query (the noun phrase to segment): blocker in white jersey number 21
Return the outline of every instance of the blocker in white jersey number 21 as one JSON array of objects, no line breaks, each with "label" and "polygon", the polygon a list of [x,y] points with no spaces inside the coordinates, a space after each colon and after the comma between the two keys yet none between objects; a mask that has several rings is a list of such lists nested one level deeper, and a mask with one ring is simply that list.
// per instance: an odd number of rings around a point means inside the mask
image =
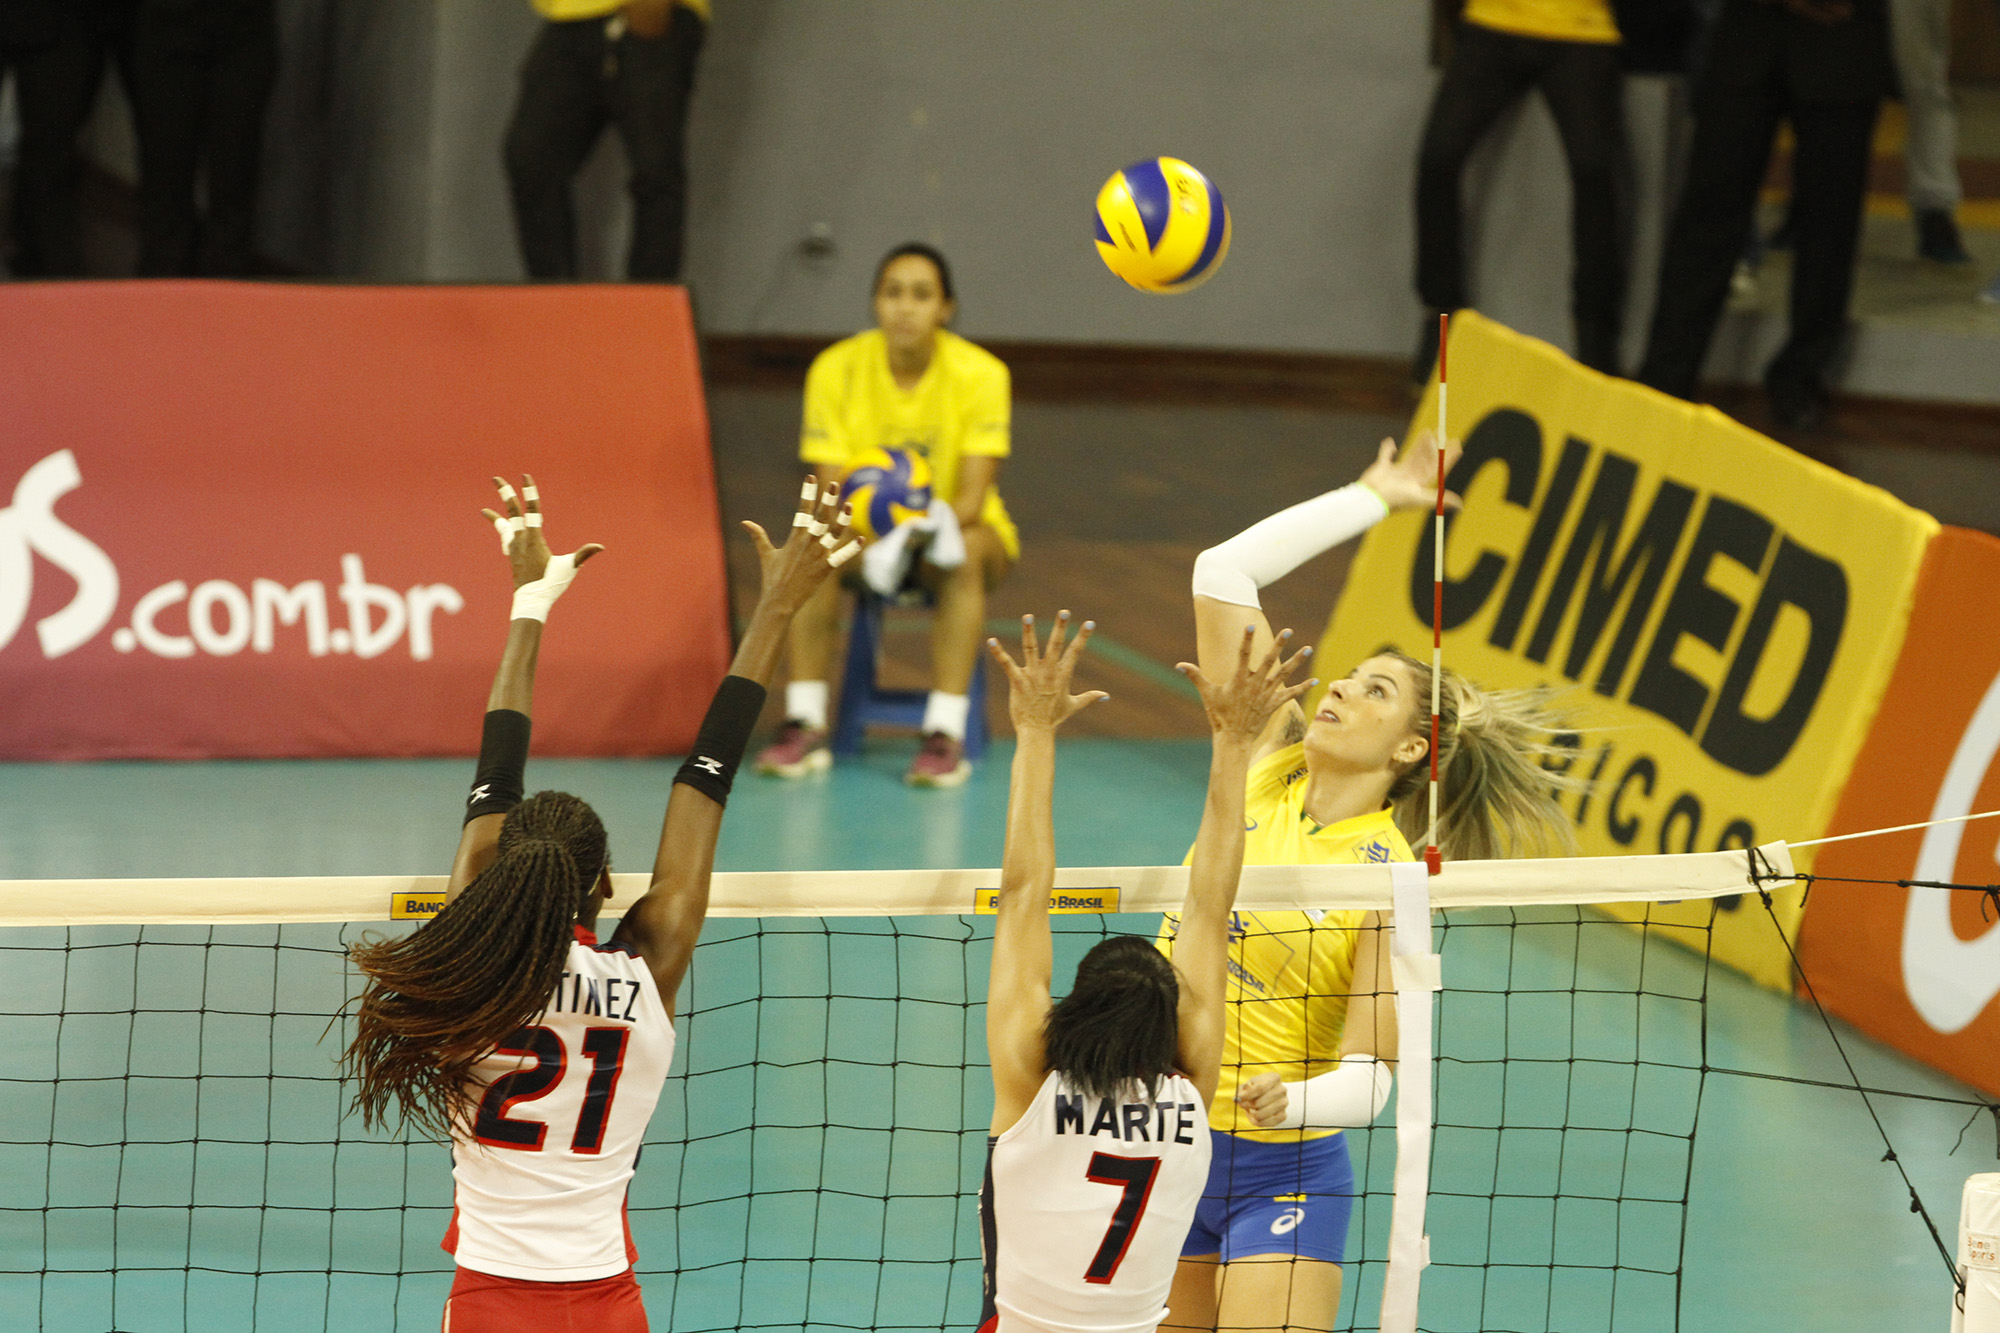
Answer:
[{"label": "blocker in white jersey number 21", "polygon": [[[518,1029],[495,1048],[496,1055],[535,1059],[533,1063],[495,1078],[482,1098],[475,1119],[475,1137],[484,1144],[524,1151],[541,1151],[548,1126],[545,1122],[511,1119],[507,1113],[516,1105],[546,1097],[560,1082],[567,1068],[567,1054],[561,1036],[548,1026],[532,1026]],[[598,1154],[623,1065],[630,1029],[623,1027],[595,1027],[585,1030],[581,1052],[592,1062],[592,1069],[570,1145],[572,1152]]]}]

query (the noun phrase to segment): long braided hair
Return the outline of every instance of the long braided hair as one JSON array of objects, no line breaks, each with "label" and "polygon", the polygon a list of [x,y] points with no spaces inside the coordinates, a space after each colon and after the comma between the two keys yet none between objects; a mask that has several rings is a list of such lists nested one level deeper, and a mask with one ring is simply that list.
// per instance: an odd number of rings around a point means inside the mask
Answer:
[{"label": "long braided hair", "polygon": [[344,1072],[357,1083],[353,1104],[369,1128],[387,1121],[392,1108],[422,1132],[444,1137],[471,1118],[468,1080],[472,1066],[504,1038],[544,1011],[563,971],[573,927],[608,861],[605,826],[587,803],[567,793],[543,791],[515,806],[500,828],[495,861],[432,919],[407,936],[387,938],[372,934],[350,948],[350,958],[366,979],[358,1007],[355,1037],[344,1055]]}]

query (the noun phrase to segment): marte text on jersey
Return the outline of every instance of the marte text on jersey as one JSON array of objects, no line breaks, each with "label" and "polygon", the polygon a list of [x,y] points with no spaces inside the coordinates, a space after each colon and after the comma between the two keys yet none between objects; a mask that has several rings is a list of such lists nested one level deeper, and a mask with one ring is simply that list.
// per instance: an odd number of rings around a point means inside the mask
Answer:
[{"label": "marte text on jersey", "polygon": [[[1054,1102],[1056,1135],[1072,1133],[1082,1136],[1106,1135],[1127,1142],[1194,1144],[1192,1133],[1201,1109],[1197,1102],[1133,1102],[1058,1093]],[[1094,1100],[1097,1108],[1085,1129],[1087,1105]]]}]

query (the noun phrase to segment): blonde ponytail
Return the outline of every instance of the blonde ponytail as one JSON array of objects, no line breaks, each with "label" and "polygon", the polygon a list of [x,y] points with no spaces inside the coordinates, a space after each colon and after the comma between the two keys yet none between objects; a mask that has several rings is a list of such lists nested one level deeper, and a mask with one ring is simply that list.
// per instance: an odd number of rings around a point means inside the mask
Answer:
[{"label": "blonde ponytail", "polygon": [[[1574,853],[1577,847],[1573,824],[1557,800],[1560,792],[1582,789],[1583,781],[1562,771],[1574,753],[1555,742],[1568,728],[1547,689],[1485,691],[1446,668],[1440,690],[1439,747],[1439,845],[1448,860],[1472,860]],[[1389,793],[1397,823],[1412,847],[1422,849],[1429,828],[1428,759],[1399,774]],[[1390,652],[1414,677],[1413,731],[1429,737],[1432,674],[1430,664],[1398,652]]]}]

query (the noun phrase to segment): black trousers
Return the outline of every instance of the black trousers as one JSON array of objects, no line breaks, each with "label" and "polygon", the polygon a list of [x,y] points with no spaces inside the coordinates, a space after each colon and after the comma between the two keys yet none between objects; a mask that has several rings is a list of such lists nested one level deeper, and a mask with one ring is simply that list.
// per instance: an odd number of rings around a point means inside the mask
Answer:
[{"label": "black trousers", "polygon": [[706,31],[704,20],[684,6],[675,6],[668,32],[661,38],[611,37],[604,20],[545,22],[527,57],[503,150],[519,244],[529,277],[539,280],[574,280],[578,265],[571,183],[607,126],[618,128],[631,170],[629,189],[633,210],[627,277],[636,281],[675,281],[682,267],[686,192],[685,127],[696,62]]},{"label": "black trousers", "polygon": [[1580,360],[1599,369],[1614,370],[1622,322],[1625,282],[1623,77],[1615,45],[1535,40],[1461,22],[1452,54],[1439,82],[1422,138],[1417,179],[1417,289],[1426,307],[1449,311],[1471,304],[1464,253],[1461,180],[1467,160],[1496,120],[1538,87],[1555,119],[1570,174],[1573,254],[1572,301]]},{"label": "black trousers", "polygon": [[96,99],[105,70],[115,57],[122,66],[129,49],[118,21],[122,5],[82,5],[51,23],[22,31],[0,26],[0,77],[13,73],[21,131],[10,220],[13,250],[9,267],[20,277],[71,277],[84,273],[78,200],[82,163],[77,139]]},{"label": "black trousers", "polygon": [[[143,0],[133,29],[132,92],[140,161],[139,214],[140,248],[139,271],[142,276],[247,275],[254,270],[254,225],[265,116],[278,65],[274,0]],[[197,207],[197,179],[205,181],[206,213]]]},{"label": "black trousers", "polygon": [[1826,372],[1845,335],[1878,102],[1796,102],[1783,87],[1750,88],[1710,85],[1698,94],[1687,178],[1664,245],[1657,300],[1640,380],[1683,399],[1692,397],[1750,227],[1778,126],[1789,118],[1796,139],[1791,200],[1793,256],[1788,339],[1766,371],[1766,382],[1823,391]]}]

